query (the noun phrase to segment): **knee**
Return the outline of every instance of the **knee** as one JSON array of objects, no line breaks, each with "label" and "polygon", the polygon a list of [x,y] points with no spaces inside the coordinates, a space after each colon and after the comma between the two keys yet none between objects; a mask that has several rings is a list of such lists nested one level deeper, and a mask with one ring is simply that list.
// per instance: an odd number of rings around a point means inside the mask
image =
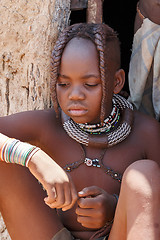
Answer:
[{"label": "knee", "polygon": [[126,170],[123,176],[122,183],[127,191],[128,192],[131,194],[142,195],[147,197],[148,198],[152,198],[154,194],[160,193],[160,171],[159,167],[157,163],[151,160],[139,160],[130,165]]}]

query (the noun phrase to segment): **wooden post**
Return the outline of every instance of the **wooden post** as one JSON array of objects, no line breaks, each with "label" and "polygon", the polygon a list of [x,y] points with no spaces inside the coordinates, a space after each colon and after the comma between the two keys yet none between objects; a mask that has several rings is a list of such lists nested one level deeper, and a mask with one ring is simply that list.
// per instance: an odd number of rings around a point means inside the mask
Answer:
[{"label": "wooden post", "polygon": [[88,2],[88,0],[71,0],[71,11],[80,10],[87,8]]},{"label": "wooden post", "polygon": [[87,16],[87,22],[90,23],[102,23],[103,9],[103,0],[88,0]]}]

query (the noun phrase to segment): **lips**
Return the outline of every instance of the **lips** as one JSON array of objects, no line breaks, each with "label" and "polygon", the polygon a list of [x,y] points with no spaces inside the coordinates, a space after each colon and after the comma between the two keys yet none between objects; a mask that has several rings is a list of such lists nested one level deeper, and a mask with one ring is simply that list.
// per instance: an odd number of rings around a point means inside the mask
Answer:
[{"label": "lips", "polygon": [[87,111],[88,110],[82,107],[76,106],[77,107],[73,106],[75,107],[70,107],[68,111],[70,115],[75,117],[76,116],[82,116],[86,114]]}]

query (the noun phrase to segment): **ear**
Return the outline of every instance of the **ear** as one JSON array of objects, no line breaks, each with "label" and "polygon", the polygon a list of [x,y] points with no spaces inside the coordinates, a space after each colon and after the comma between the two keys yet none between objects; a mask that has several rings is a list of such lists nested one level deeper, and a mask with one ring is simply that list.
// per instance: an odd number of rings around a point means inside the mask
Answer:
[{"label": "ear", "polygon": [[124,85],[125,81],[125,73],[123,69],[118,69],[120,70],[116,71],[115,75],[114,86],[114,91],[113,89],[114,94],[115,94],[119,93],[122,89]]}]

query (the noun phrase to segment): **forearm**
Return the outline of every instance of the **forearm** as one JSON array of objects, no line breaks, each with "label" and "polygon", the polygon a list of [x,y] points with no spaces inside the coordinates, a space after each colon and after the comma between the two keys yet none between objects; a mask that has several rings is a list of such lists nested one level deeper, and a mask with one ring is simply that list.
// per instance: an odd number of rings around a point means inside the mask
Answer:
[{"label": "forearm", "polygon": [[23,142],[13,138],[9,138],[6,136],[2,134],[0,136],[0,160],[5,162],[8,163],[14,163],[19,164],[23,166],[28,166],[28,163],[33,155],[39,150],[39,148],[30,144]]},{"label": "forearm", "polygon": [[1,148],[5,142],[8,138],[8,137],[3,134],[0,133],[0,150]]},{"label": "forearm", "polygon": [[[19,164],[28,168],[33,175],[36,177],[43,186],[47,192],[48,197],[45,198],[45,203],[52,208],[62,208],[62,210],[67,210],[71,208],[75,203],[77,199],[77,192],[73,183],[71,179],[59,165],[49,156],[45,152],[39,148],[30,144],[22,142],[16,139],[9,138],[2,134],[0,134],[0,160],[10,164],[12,163]],[[55,200],[56,197],[56,202]]]},{"label": "forearm", "polygon": [[[43,177],[43,182],[48,182],[52,183],[52,176],[62,169],[61,168],[52,158],[47,155],[44,151],[37,147],[28,143],[25,143],[13,138],[10,138],[2,134],[0,134],[0,160],[5,162],[8,163],[18,164],[29,168],[29,169],[32,173],[38,180],[40,177],[42,182],[42,175]],[[50,172],[49,169],[53,169]],[[58,181],[58,177],[57,175],[57,179]]]}]

